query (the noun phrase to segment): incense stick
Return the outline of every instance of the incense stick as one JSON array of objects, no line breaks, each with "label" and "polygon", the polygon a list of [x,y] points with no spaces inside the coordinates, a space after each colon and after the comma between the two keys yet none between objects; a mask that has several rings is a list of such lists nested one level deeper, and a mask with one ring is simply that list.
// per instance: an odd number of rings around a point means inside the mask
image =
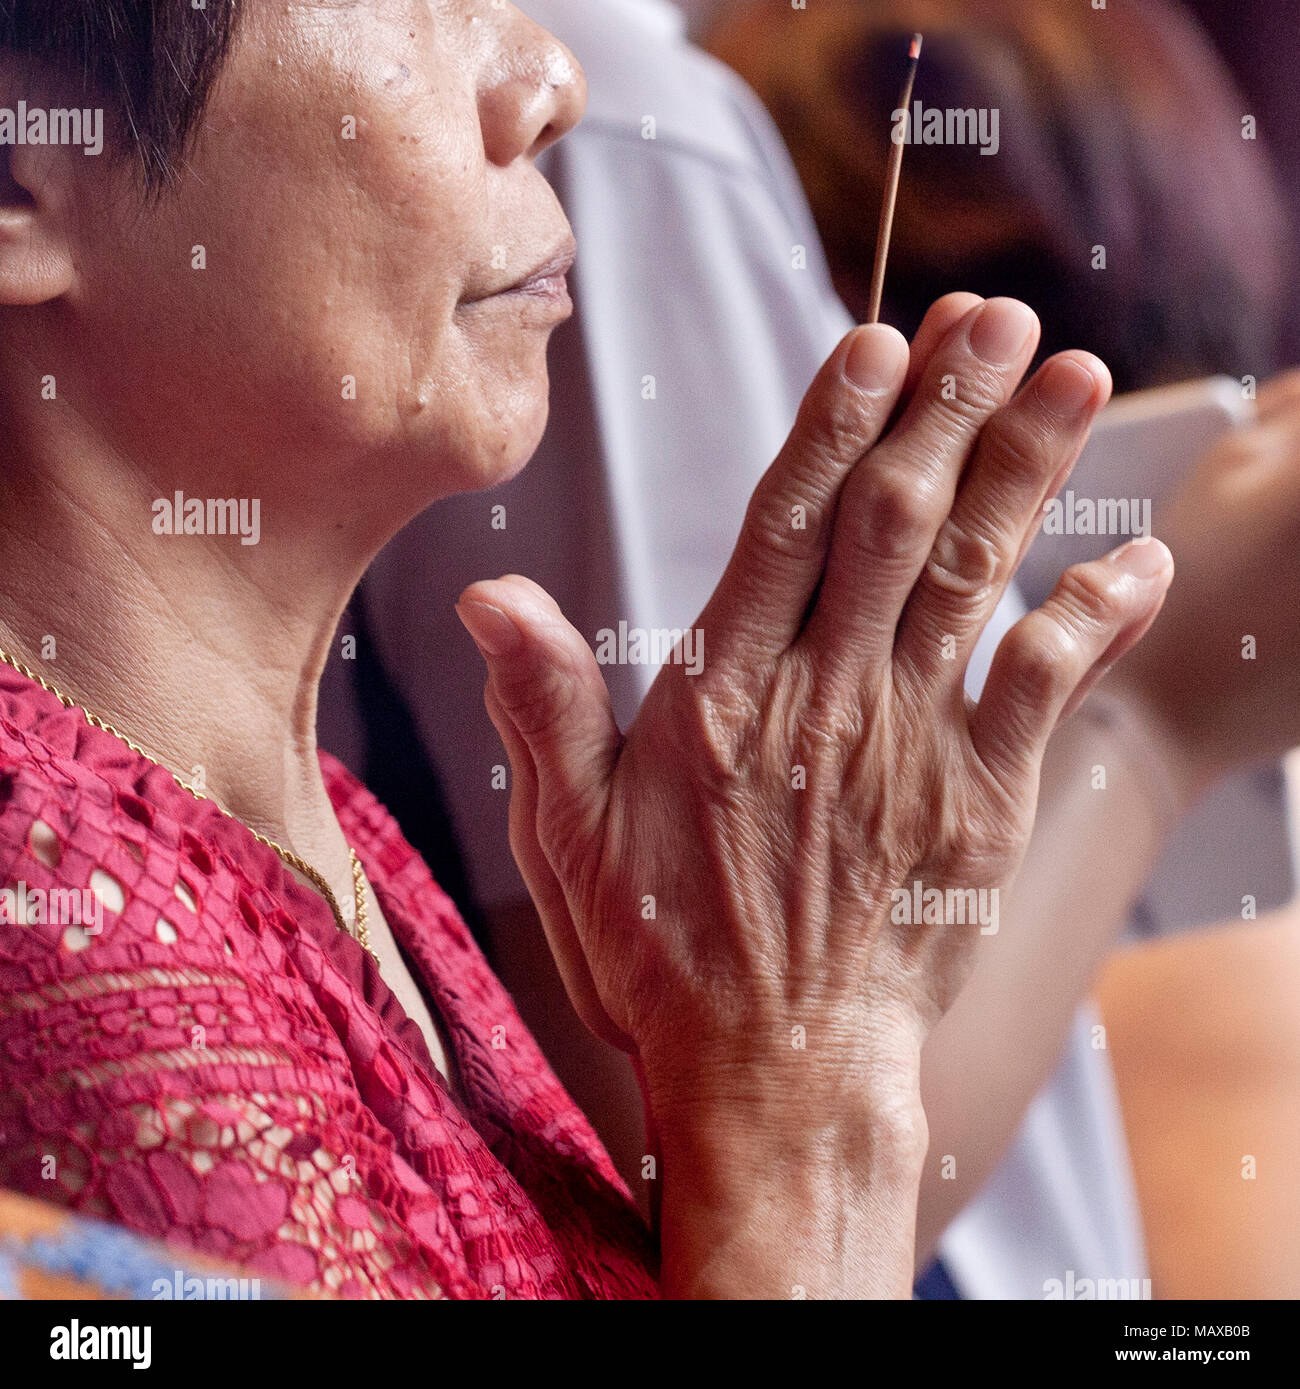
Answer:
[{"label": "incense stick", "polygon": [[[892,140],[878,230],[867,321],[873,324],[878,322],[883,294],[885,273],[892,231],[892,225],[899,186],[905,139]],[[922,43],[922,35],[918,33],[912,36],[908,56],[908,66],[898,104],[895,110],[907,111],[910,122],[910,104]]]}]

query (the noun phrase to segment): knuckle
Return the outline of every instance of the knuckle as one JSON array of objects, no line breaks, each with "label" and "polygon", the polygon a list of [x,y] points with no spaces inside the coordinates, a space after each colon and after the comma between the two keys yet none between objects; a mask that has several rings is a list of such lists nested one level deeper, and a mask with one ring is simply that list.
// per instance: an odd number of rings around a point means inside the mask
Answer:
[{"label": "knuckle", "polygon": [[1010,869],[1020,857],[1024,847],[1023,835],[1019,828],[999,817],[966,830],[952,846],[948,856],[949,873],[960,887],[967,888],[994,887],[1004,882]]},{"label": "knuckle", "polygon": [[930,544],[934,529],[933,504],[924,483],[900,470],[877,466],[864,473],[856,487],[852,505],[847,510],[845,520],[852,528],[852,539],[871,554],[886,559],[894,559],[912,555]]},{"label": "knuckle", "polygon": [[836,678],[839,673],[833,668],[809,671],[800,685],[804,692],[798,706],[798,721],[793,730],[794,740],[801,753],[818,766],[834,765],[842,769],[855,751],[867,743],[869,716],[861,700],[847,691],[854,690],[853,682]]},{"label": "knuckle", "polygon": [[574,675],[572,659],[567,654],[554,658],[557,664],[534,678],[514,682],[508,689],[498,689],[498,697],[519,734],[528,742],[543,737],[567,716],[578,696],[578,683]]},{"label": "knuckle", "polygon": [[1070,682],[1073,677],[1075,646],[1068,632],[1046,610],[1040,610],[1022,621],[1005,639],[1009,646],[1008,654],[1013,664],[1018,695],[1023,704],[1038,705],[1049,702],[1058,689]]},{"label": "knuckle", "polygon": [[811,492],[823,495],[835,486],[875,440],[878,425],[869,408],[847,399],[844,393],[832,390],[802,403],[790,443],[786,463],[789,474]]},{"label": "knuckle", "polygon": [[926,575],[930,583],[944,594],[972,603],[984,600],[1001,574],[1003,562],[999,546],[987,535],[963,521],[950,517],[940,531],[927,562]]},{"label": "knuckle", "polygon": [[[765,555],[777,560],[790,561],[802,559],[819,540],[821,511],[774,489],[768,492],[755,494],[746,516],[745,531],[753,551],[760,556]],[[795,524],[796,507],[805,507],[806,525],[801,527]]]},{"label": "knuckle", "polygon": [[937,364],[930,380],[923,411],[931,426],[949,439],[971,438],[1007,399],[1006,381],[995,370],[964,359]]},{"label": "knuckle", "polygon": [[511,720],[525,740],[544,735],[562,717],[564,701],[556,697],[556,691],[549,686],[518,691],[512,697],[507,706]]},{"label": "knuckle", "polygon": [[1060,463],[1059,432],[1053,424],[1041,418],[1029,419],[1023,411],[1011,406],[997,413],[986,427],[982,445],[998,479],[1006,486],[1021,488],[1047,482],[1055,473]]},{"label": "knuckle", "polygon": [[763,720],[765,690],[757,693],[736,680],[713,678],[704,689],[693,690],[684,708],[682,728],[685,747],[689,748],[697,777],[716,797],[725,798],[744,775],[752,754],[752,741]]},{"label": "knuckle", "polygon": [[1130,585],[1126,574],[1105,561],[1094,561],[1072,566],[1061,577],[1054,597],[1056,605],[1076,636],[1107,623],[1113,615],[1124,606],[1124,596]]}]

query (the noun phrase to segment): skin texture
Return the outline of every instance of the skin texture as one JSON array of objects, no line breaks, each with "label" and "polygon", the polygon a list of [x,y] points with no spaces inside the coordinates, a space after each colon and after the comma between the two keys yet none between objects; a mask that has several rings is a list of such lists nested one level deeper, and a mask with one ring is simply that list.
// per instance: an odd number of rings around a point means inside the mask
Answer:
[{"label": "skin texture", "polygon": [[[491,708],[512,756],[514,844],[576,1006],[591,1027],[635,1051],[662,1154],[663,1287],[671,1295],[907,1295],[925,1131],[920,1099],[920,1046],[971,967],[972,928],[891,921],[891,890],[904,883],[975,889],[1005,886],[1025,849],[1045,743],[1063,712],[1153,620],[1173,571],[1158,541],[1070,571],[1050,600],[1006,636],[977,709],[962,697],[962,671],[1052,487],[1061,484],[1110,385],[1104,367],[1081,352],[1050,361],[1016,394],[1039,330],[1023,305],[943,303],[911,346],[882,326],[850,333],[812,384],[789,442],[758,489],[732,561],[701,621],[708,656],[698,681],[670,666],[625,739],[613,726],[595,658],[538,588],[517,578],[474,586],[459,607],[489,660]],[[7,421],[0,641],[177,769],[203,768],[208,790],[250,825],[297,851],[348,897],[348,856],[315,760],[315,688],[342,605],[376,547],[428,501],[506,478],[528,458],[546,418],[546,334],[567,310],[562,297],[512,293],[485,300],[554,254],[567,228],[532,159],[579,116],[583,81],[570,55],[512,9],[469,0],[361,6],[267,2],[250,9],[180,188],[157,206],[139,207],[120,173],[68,149],[11,148],[0,221],[0,384]],[[261,499],[261,543],[153,534],[150,503],[174,492]],[[382,967],[405,1002],[413,993],[386,929],[377,922]],[[6,65],[5,104],[35,89]],[[42,635],[57,635],[58,657],[42,665]],[[39,399],[43,376],[58,381],[57,400]]]},{"label": "skin texture", "polygon": [[[1086,708],[1053,735],[1045,755],[1034,831],[1022,867],[1002,899],[998,933],[974,941],[971,978],[924,1043],[920,1087],[930,1143],[920,1178],[916,1265],[924,1270],[944,1229],[991,1175],[1030,1102],[1052,1070],[1069,1025],[1166,839],[1172,817],[1153,794],[1149,768],[1127,741],[1117,741],[1088,717]],[[642,1176],[646,1139],[639,1086],[627,1059],[575,1026],[560,979],[549,959],[532,903],[521,903],[491,923],[503,976],[528,1024],[554,1062],[570,1092],[592,1118],[633,1191],[648,1205],[653,1185]],[[1092,787],[1092,767],[1106,765],[1109,790],[1101,797]]]},{"label": "skin texture", "polygon": [[[516,577],[468,589],[459,610],[489,661],[488,703],[515,770],[511,839],[574,1003],[591,1029],[636,1051],[662,1148],[665,1287],[674,1294],[905,1293],[913,1264],[910,1234],[885,1248],[881,1234],[913,1199],[925,1142],[918,1076],[921,1041],[965,979],[975,933],[968,928],[919,931],[890,922],[888,883],[991,888],[1008,882],[1022,851],[1043,747],[1064,708],[1152,619],[1171,572],[1158,542],[1068,573],[1047,605],[1007,634],[978,708],[967,710],[961,688],[963,664],[1025,545],[1048,488],[1062,481],[1108,384],[1092,359],[1070,359],[1083,388],[1068,411],[1056,360],[1007,405],[1036,341],[1036,322],[1023,315],[1019,347],[991,351],[979,321],[1010,329],[1016,306],[978,303],[944,331],[945,305],[913,353],[911,382],[891,329],[856,329],[812,386],[789,444],[757,491],[731,566],[700,622],[713,660],[698,681],[667,666],[625,738],[613,726],[595,658],[535,585]],[[855,342],[870,342],[884,378],[875,394],[845,400],[844,362]],[[802,497],[811,511],[806,540],[787,541],[790,507]],[[801,1224],[776,1191],[808,1193]],[[908,396],[894,430],[870,448],[902,395]],[[954,633],[958,656],[945,663],[937,634]],[[969,394],[946,402],[944,378],[960,380]],[[790,790],[793,766],[808,767],[807,791]]]},{"label": "skin texture", "polygon": [[[1300,547],[1300,379],[1293,372],[1268,383],[1260,392],[1258,423],[1227,436],[1201,460],[1157,524],[1179,559],[1179,582],[1141,645],[1104,680],[1105,695],[1124,710],[1125,734],[1091,716],[1089,704],[1051,739],[1043,767],[1036,824],[1022,867],[1002,903],[999,933],[976,941],[972,976],[923,1049],[922,1092],[930,1142],[921,1180],[917,1241],[918,1268],[926,1265],[943,1230],[993,1172],[1031,1099],[1051,1072],[1076,1007],[1089,990],[1174,826],[1199,795],[1228,770],[1271,757],[1300,741],[1300,597],[1290,556]],[[493,925],[504,977],[572,1092],[595,1119],[634,1191],[648,1202],[651,1185],[641,1177],[646,1142],[640,1093],[631,1065],[574,1028],[558,975],[541,948],[532,904],[520,903]],[[1213,967],[1239,996],[1263,958],[1238,932],[1220,936]],[[1273,1285],[1262,1266],[1246,1280],[1240,1260],[1214,1284],[1226,1290]],[[1165,1049],[1146,1055],[1131,1049],[1123,1064],[1156,1083]],[[1133,978],[1154,990],[1167,953],[1153,949]],[[1196,1108],[1202,1090],[1178,1085],[1163,1104]],[[1129,1115],[1149,1133],[1159,1134],[1161,1119],[1135,1103]],[[1281,1093],[1270,1073],[1250,1102],[1265,1106]],[[1258,660],[1242,663],[1239,642],[1245,632],[1258,636]],[[953,295],[931,313],[931,322],[974,301]],[[1101,796],[1092,788],[1093,767],[1107,768],[1108,790]],[[1156,1188],[1169,1164],[1159,1148],[1149,1181]],[[1209,1266],[1178,1260],[1180,1288],[1187,1268]]]}]

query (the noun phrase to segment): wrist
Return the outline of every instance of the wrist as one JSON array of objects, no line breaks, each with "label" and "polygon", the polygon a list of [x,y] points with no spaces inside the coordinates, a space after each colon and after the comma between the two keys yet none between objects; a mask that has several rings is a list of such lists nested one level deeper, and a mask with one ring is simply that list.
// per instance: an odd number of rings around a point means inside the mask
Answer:
[{"label": "wrist", "polygon": [[761,1009],[717,1027],[684,1020],[639,1048],[636,1067],[649,1110],[659,1128],[701,1129],[725,1116],[745,1125],[751,1132],[781,1133],[793,1122],[815,1122],[827,1114],[844,1115],[849,1123],[867,1119],[903,1136],[914,1126],[925,1025],[910,1009],[858,1006]]},{"label": "wrist", "polygon": [[901,1129],[870,1115],[828,1119],[808,1129],[796,1124],[779,1136],[750,1126],[745,1116],[719,1116],[715,1125],[687,1130],[673,1125],[661,1130],[662,1195],[660,1228],[665,1296],[768,1299],[909,1296],[914,1255],[916,1211],[927,1140],[918,1097],[915,1121]]},{"label": "wrist", "polygon": [[741,1079],[735,1064],[708,1068],[688,1098],[681,1086],[650,1093],[661,1158],[661,1236],[665,1295],[679,1297],[762,1297],[907,1296],[910,1290],[917,1198],[928,1138],[915,1059],[875,1066],[868,1076],[844,1064],[826,1075],[813,1057],[786,1046],[791,1055],[751,1062]]}]

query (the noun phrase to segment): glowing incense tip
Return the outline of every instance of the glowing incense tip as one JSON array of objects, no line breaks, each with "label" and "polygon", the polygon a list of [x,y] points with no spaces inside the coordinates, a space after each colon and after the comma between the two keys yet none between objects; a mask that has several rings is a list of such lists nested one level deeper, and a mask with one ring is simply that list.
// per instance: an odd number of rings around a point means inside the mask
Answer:
[{"label": "glowing incense tip", "polygon": [[913,35],[909,49],[908,58],[913,61],[919,59],[923,38],[922,34],[918,33]]}]

